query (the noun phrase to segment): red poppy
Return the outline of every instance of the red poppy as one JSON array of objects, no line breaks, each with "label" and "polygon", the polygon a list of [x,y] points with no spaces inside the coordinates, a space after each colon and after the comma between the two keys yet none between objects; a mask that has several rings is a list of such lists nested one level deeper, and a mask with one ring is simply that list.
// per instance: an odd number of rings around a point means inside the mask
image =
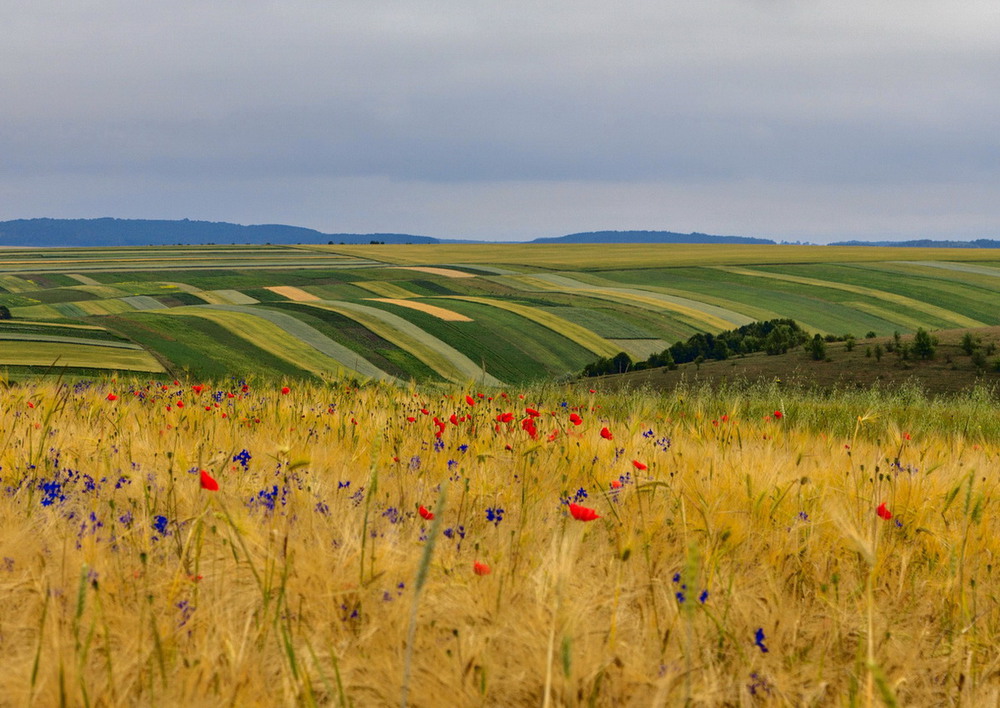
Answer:
[{"label": "red poppy", "polygon": [[407,419],[408,422],[412,422],[411,423],[416,421],[416,418],[411,416],[408,416]]},{"label": "red poppy", "polygon": [[638,470],[643,471],[648,469],[647,465],[637,460],[633,460],[632,463],[634,467]]},{"label": "red poppy", "polygon": [[498,422],[507,423],[512,422],[514,416],[512,412],[505,412],[498,415],[497,418]]},{"label": "red poppy", "polygon": [[476,402],[474,398],[467,394],[465,398],[467,403],[470,406],[474,406]]},{"label": "red poppy", "polygon": [[113,393],[109,393],[106,397],[106,400],[110,401],[114,401],[117,400],[118,396]]},{"label": "red poppy", "polygon": [[780,410],[775,410],[773,413],[773,417],[776,419],[781,419],[783,416],[783,412]]},{"label": "red poppy", "polygon": [[175,405],[179,408],[183,408],[184,406],[184,405],[183,401],[178,400]]},{"label": "red poppy", "polygon": [[592,521],[601,518],[594,509],[578,505],[570,502],[569,507],[570,512],[574,519],[582,521]]},{"label": "red poppy", "polygon": [[427,415],[431,412],[426,408],[421,408],[420,411],[422,414]]},{"label": "red poppy", "polygon": [[577,426],[582,424],[583,420],[578,414],[572,413],[569,418],[570,422]]},{"label": "red poppy", "polygon": [[192,390],[197,394],[200,394],[204,388],[204,386],[199,384],[192,386]]},{"label": "red poppy", "polygon": [[611,488],[614,489],[620,489],[622,486],[622,482],[619,480],[612,480],[610,484]]},{"label": "red poppy", "polygon": [[283,387],[282,387],[281,391],[282,395],[286,395],[290,393],[290,388],[287,386]]},{"label": "red poppy", "polygon": [[539,411],[535,409],[528,407],[526,407],[525,411],[530,417],[535,418],[533,417],[538,417],[541,415]]},{"label": "red poppy", "polygon": [[491,573],[491,569],[489,565],[478,561],[476,561],[473,566],[474,574],[481,576],[487,575]]},{"label": "red poppy", "polygon": [[589,393],[593,394],[597,392],[596,391],[595,389],[589,389]]},{"label": "red poppy", "polygon": [[35,405],[33,402],[29,401],[28,400],[27,405],[28,407],[33,409],[34,407],[35,409]]},{"label": "red poppy", "polygon": [[605,439],[609,440],[613,439],[613,435],[607,427],[603,427],[600,433],[601,437],[605,438]]},{"label": "red poppy", "polygon": [[425,508],[422,504],[418,510],[419,513],[422,518],[429,521],[434,519],[434,513]]},{"label": "red poppy", "polygon": [[877,507],[877,515],[881,518],[885,520],[890,520],[894,515],[888,510],[885,501]]},{"label": "red poppy", "polygon": [[210,491],[216,491],[220,488],[218,482],[204,470],[200,470],[200,480],[201,488]]}]

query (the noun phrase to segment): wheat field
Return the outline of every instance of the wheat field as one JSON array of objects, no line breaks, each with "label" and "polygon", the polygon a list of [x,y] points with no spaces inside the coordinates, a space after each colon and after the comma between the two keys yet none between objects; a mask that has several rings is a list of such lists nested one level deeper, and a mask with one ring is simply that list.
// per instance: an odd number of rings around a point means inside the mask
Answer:
[{"label": "wheat field", "polygon": [[1000,424],[996,394],[982,390],[953,401],[930,401],[916,392],[848,392],[831,397],[786,390],[779,383],[729,391],[682,389],[667,395],[548,386],[518,390],[291,384],[286,387],[230,381],[201,384],[110,379],[98,382],[24,382],[6,385],[0,403],[0,589],[5,599],[0,617],[0,704],[15,706],[366,706],[985,705],[1000,700],[997,471],[1000,460]]}]

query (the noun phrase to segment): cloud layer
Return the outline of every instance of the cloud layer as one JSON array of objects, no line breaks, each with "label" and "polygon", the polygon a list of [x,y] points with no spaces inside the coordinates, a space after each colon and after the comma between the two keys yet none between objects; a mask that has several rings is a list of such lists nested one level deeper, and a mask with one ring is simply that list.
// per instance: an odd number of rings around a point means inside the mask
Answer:
[{"label": "cloud layer", "polygon": [[915,0],[885,2],[752,0],[705,3],[505,2],[302,0],[148,4],[102,0],[74,3],[37,0],[0,10],[7,39],[0,51],[0,218],[99,216],[214,219],[246,223],[283,222],[331,231],[407,231],[448,237],[521,238],[603,228],[663,228],[823,241],[844,237],[996,237],[1000,226],[1000,7],[992,2],[945,3]]}]

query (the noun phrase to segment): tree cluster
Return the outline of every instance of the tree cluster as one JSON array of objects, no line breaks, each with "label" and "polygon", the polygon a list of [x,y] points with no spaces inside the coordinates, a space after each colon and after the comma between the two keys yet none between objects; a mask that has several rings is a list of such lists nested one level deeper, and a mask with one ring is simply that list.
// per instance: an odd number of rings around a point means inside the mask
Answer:
[{"label": "tree cluster", "polygon": [[583,376],[596,376],[661,367],[676,368],[679,364],[712,360],[725,360],[732,356],[764,351],[770,354],[782,354],[803,344],[809,340],[809,336],[793,319],[775,319],[755,322],[717,334],[697,333],[685,341],[679,341],[658,354],[654,354],[644,361],[633,362],[627,353],[622,352],[612,358],[603,358],[586,366],[583,371]]}]

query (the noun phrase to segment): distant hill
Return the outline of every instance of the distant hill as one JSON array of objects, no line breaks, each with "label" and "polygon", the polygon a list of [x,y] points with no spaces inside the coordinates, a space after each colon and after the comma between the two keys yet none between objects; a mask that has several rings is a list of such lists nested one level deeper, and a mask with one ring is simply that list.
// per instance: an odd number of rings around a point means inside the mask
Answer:
[{"label": "distant hill", "polygon": [[959,241],[941,240],[919,239],[921,240],[897,241],[861,241],[855,240],[831,243],[828,245],[835,246],[866,246],[891,247],[938,248],[1000,248],[1000,240],[982,239],[971,241]]},{"label": "distant hill", "polygon": [[58,247],[220,244],[283,244],[304,243],[367,244],[373,242],[398,244],[407,243],[439,243],[437,238],[404,234],[329,234],[306,228],[283,225],[241,225],[232,223],[183,220],[154,220],[105,218],[91,219],[60,219],[40,218],[0,222],[0,246],[25,246]]},{"label": "distant hill", "polygon": [[775,240],[735,236],[718,236],[694,232],[689,234],[666,231],[643,231],[603,231],[576,233],[558,237],[537,238],[529,243],[567,243],[576,244],[599,243],[664,243],[689,244],[776,244]]}]

